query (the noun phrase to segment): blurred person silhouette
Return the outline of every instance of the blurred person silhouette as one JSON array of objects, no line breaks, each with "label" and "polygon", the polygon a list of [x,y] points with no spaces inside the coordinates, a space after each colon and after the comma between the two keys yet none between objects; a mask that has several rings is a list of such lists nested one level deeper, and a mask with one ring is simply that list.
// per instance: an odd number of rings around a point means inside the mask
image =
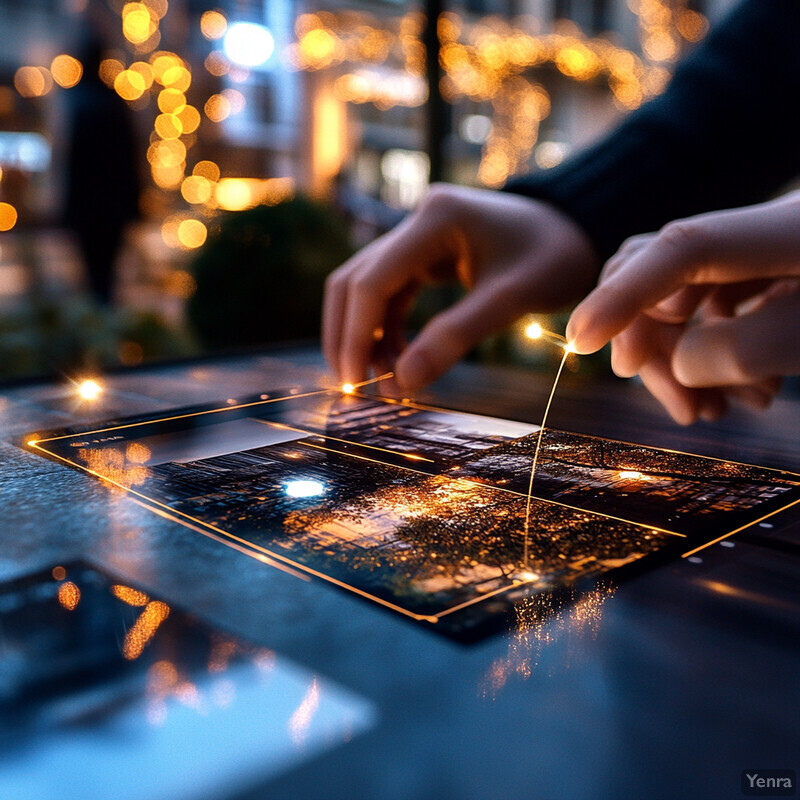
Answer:
[{"label": "blurred person silhouette", "polygon": [[139,217],[140,182],[138,173],[134,124],[131,113],[124,100],[102,81],[99,72],[103,49],[102,40],[95,30],[91,30],[79,54],[84,70],[82,80],[69,93],[69,131],[64,218],[65,225],[74,232],[86,268],[90,291],[100,303],[107,305],[112,303],[115,278],[115,265],[128,224]]}]

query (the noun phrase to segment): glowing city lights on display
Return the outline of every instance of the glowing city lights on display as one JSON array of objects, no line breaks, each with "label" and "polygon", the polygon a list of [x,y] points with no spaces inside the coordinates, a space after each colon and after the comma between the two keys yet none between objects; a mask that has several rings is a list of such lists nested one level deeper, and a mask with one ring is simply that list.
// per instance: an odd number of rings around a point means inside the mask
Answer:
[{"label": "glowing city lights on display", "polygon": [[80,397],[85,400],[94,400],[102,394],[103,389],[99,383],[94,380],[89,379],[79,382],[77,388],[77,392]]},{"label": "glowing city lights on display", "polygon": [[272,55],[275,46],[274,39],[270,31],[265,26],[247,22],[236,22],[229,26],[224,36],[223,47],[225,54],[231,62],[247,67],[257,67],[263,65]]},{"label": "glowing city lights on display", "polygon": [[324,486],[321,482],[314,480],[295,480],[286,484],[285,491],[288,496],[296,498],[304,498],[316,496],[323,494],[325,490]]},{"label": "glowing city lights on display", "polygon": [[640,480],[645,477],[642,473],[638,471],[628,470],[623,470],[618,473],[620,479]]}]

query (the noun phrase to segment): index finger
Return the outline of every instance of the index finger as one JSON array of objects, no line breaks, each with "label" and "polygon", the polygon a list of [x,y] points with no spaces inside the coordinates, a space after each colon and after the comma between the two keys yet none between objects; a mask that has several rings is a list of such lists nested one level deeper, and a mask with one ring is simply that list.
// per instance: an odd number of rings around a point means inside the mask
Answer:
[{"label": "index finger", "polygon": [[389,301],[419,279],[433,263],[442,259],[446,251],[443,234],[434,215],[415,214],[383,238],[379,246],[349,274],[338,362],[344,379],[351,382],[362,380],[370,363],[376,331],[384,328]]},{"label": "index finger", "polygon": [[753,207],[704,215],[668,225],[647,245],[637,251],[575,309],[568,325],[567,336],[579,353],[593,352],[630,324],[637,314],[651,308],[687,284],[713,283],[726,284],[767,277],[800,273],[800,202],[783,200]]}]

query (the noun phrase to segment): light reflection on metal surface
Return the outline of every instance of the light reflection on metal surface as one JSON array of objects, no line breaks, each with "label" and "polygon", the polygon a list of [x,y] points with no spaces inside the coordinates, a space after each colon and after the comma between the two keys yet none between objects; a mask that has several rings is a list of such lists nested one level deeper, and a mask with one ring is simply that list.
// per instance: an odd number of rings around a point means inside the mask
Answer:
[{"label": "light reflection on metal surface", "polygon": [[316,676],[314,676],[304,697],[296,710],[289,719],[288,726],[289,733],[293,742],[298,745],[302,745],[305,741],[307,737],[310,724],[314,714],[319,706],[320,696],[320,692]]},{"label": "light reflection on metal surface", "polygon": [[154,601],[149,603],[133,625],[126,634],[122,647],[123,656],[128,660],[135,660],[140,656],[157,631],[159,627],[169,615],[170,609],[168,605],[160,601]]},{"label": "light reflection on metal surface", "polygon": [[601,623],[604,605],[616,592],[615,586],[602,584],[591,590],[579,594],[569,591],[557,597],[549,593],[538,594],[519,601],[515,606],[515,625],[509,637],[507,655],[494,661],[484,675],[479,691],[484,699],[495,699],[512,678],[527,680],[538,666],[544,649],[556,643],[565,644],[566,656],[560,663],[560,668],[568,668],[584,649],[580,646],[588,638],[596,638]]},{"label": "light reflection on metal surface", "polygon": [[73,611],[79,604],[81,597],[81,591],[75,583],[68,581],[60,585],[58,591],[58,599],[60,604],[69,611]]}]

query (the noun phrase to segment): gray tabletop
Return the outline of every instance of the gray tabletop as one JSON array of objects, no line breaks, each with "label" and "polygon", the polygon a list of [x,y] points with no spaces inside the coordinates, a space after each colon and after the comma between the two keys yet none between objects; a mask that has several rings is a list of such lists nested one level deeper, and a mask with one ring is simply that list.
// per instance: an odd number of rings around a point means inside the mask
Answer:
[{"label": "gray tabletop", "polygon": [[[800,525],[794,512],[784,512],[778,533],[746,531],[690,560],[680,559],[647,572],[584,605],[567,606],[538,629],[503,632],[470,646],[452,642],[322,582],[300,580],[160,517],[86,475],[24,451],[14,442],[26,432],[249,395],[269,388],[325,381],[317,353],[297,350],[279,358],[261,355],[149,369],[105,377],[105,393],[94,403],[77,403],[72,386],[59,382],[18,386],[0,392],[0,508],[2,512],[0,579],[5,580],[75,558],[86,559],[219,627],[268,648],[368,699],[377,711],[372,729],[244,793],[254,797],[471,798],[740,797],[743,770],[800,767],[797,676],[800,672]],[[555,427],[800,471],[800,401],[780,400],[764,415],[737,412],[719,424],[683,429],[672,426],[639,386],[586,380],[579,374],[565,376],[549,421]],[[458,368],[420,398],[438,405],[534,422],[540,418],[548,380],[516,370],[465,365]]]}]

